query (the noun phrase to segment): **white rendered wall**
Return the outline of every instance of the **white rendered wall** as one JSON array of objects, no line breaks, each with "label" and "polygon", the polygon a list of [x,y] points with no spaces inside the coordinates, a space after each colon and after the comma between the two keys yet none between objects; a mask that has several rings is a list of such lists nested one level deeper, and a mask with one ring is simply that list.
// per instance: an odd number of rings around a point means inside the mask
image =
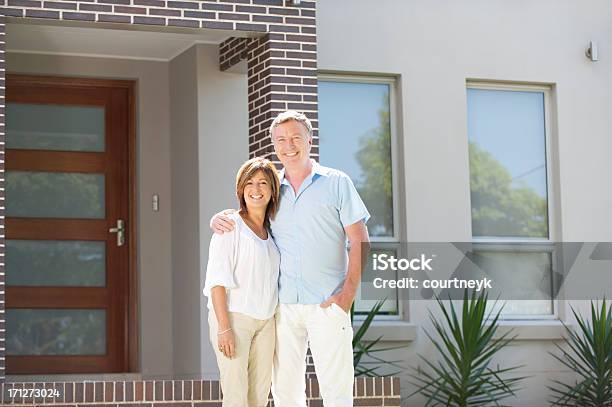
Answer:
[{"label": "white rendered wall", "polygon": [[[197,87],[198,93],[199,131],[198,137],[199,169],[200,250],[201,266],[200,272],[201,280],[200,292],[203,287],[211,232],[209,226],[209,222],[212,215],[225,208],[237,208],[238,204],[235,195],[235,175],[241,164],[248,159],[248,132],[247,79],[245,74],[220,72],[218,65],[218,47],[213,45],[197,45],[198,77]],[[201,295],[201,336],[202,340],[201,367],[204,377],[218,377],[218,370],[214,353],[209,341],[209,332],[207,320],[207,298]]]},{"label": "white rendered wall", "polygon": [[[322,72],[397,75],[400,100],[398,128],[403,139],[402,159],[404,164],[402,201],[406,211],[405,233],[411,241],[470,241],[471,231],[466,99],[466,79],[552,84],[557,115],[553,135],[559,169],[554,168],[556,221],[560,226],[556,241],[612,241],[612,165],[609,158],[612,147],[612,41],[612,5],[607,1],[550,0],[530,1],[474,0],[459,2],[448,0],[380,0],[335,0],[317,2],[318,66]],[[519,340],[498,359],[503,363],[525,364],[524,373],[532,375],[518,399],[511,402],[514,406],[547,406],[549,379],[568,377],[547,353],[555,349],[553,340]],[[422,364],[417,355],[432,357],[434,353],[420,327],[427,325],[426,302],[411,303],[409,320],[419,326],[416,340],[394,355],[413,366]],[[599,63],[591,63],[583,54],[590,40],[598,41],[601,51]],[[401,394],[406,395],[411,389],[403,376]],[[420,405],[417,398],[403,401],[403,405]]]},{"label": "white rendered wall", "polygon": [[201,342],[200,331],[199,250],[199,243],[198,160],[198,94],[197,90],[198,72],[196,48],[193,46],[169,61],[171,135],[170,139],[172,208],[172,251],[173,347],[174,377],[179,378],[199,377],[200,363]]}]

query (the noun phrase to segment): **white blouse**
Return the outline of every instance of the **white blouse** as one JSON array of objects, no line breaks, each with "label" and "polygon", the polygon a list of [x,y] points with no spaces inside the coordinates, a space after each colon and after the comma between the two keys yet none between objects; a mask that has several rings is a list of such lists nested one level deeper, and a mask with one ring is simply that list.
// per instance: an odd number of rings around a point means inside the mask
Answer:
[{"label": "white blouse", "polygon": [[203,292],[208,298],[208,309],[214,311],[212,303],[211,289],[216,286],[222,286],[226,287],[229,311],[245,314],[253,318],[262,320],[270,318],[274,315],[278,299],[278,282],[280,262],[280,254],[269,232],[267,240],[261,239],[247,226],[242,218],[237,212],[228,216],[235,221],[235,229],[222,235],[214,233],[210,243],[205,285]]}]

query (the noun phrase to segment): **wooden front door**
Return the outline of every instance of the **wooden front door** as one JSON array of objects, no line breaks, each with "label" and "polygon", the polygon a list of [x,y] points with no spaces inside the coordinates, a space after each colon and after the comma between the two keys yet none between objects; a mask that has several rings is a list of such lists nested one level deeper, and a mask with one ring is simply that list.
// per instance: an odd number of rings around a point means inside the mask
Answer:
[{"label": "wooden front door", "polygon": [[8,374],[123,372],[130,370],[135,334],[134,238],[132,205],[133,189],[133,87],[132,82],[40,77],[7,74],[5,189],[6,228],[6,366]]}]

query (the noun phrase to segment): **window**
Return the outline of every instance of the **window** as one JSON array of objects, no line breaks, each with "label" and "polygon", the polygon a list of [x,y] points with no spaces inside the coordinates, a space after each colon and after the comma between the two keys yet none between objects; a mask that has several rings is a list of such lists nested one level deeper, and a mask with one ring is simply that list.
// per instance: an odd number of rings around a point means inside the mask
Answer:
[{"label": "window", "polygon": [[[397,197],[396,142],[394,123],[394,91],[395,81],[391,78],[384,78],[333,76],[319,76],[319,125],[320,133],[319,148],[321,164],[341,170],[350,176],[366,205],[371,215],[367,225],[372,243],[372,252],[396,252],[400,240]],[[390,289],[381,313],[389,315],[398,315],[397,290]],[[367,313],[377,301],[358,292],[355,304],[355,313]],[[367,280],[367,270],[364,270],[364,280]],[[381,297],[379,289],[375,297]]]},{"label": "window", "polygon": [[475,244],[474,263],[493,276],[498,286],[512,287],[511,295],[505,290],[502,297],[510,299],[504,310],[505,316],[521,318],[533,316],[554,315],[554,303],[551,299],[554,266],[553,245],[552,198],[550,176],[550,152],[549,109],[550,89],[546,87],[468,83],[467,100],[472,236]]}]

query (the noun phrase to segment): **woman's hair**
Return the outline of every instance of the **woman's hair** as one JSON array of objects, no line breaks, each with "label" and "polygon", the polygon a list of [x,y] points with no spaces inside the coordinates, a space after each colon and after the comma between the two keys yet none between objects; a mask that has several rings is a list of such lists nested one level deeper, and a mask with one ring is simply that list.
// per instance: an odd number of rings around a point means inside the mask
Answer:
[{"label": "woman's hair", "polygon": [[248,181],[259,171],[262,171],[271,188],[271,197],[266,209],[264,225],[267,229],[270,224],[270,219],[273,219],[278,209],[280,196],[280,183],[276,169],[270,160],[260,157],[255,157],[245,162],[240,168],[236,177],[236,193],[240,206],[240,211],[247,214],[248,210],[244,198],[244,190]]}]

